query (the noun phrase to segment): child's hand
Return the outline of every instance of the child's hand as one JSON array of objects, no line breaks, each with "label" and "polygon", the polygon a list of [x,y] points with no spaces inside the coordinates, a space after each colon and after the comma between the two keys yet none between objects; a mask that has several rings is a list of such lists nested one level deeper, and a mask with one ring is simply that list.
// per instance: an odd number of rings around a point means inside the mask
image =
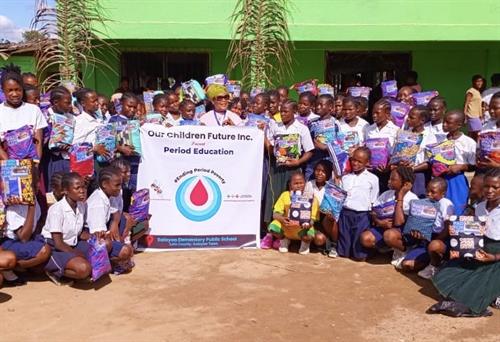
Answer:
[{"label": "child's hand", "polygon": [[421,233],[421,232],[414,230],[413,229],[410,233],[411,236],[415,239],[419,240],[423,240],[424,238],[424,237]]},{"label": "child's hand", "polygon": [[222,126],[234,126],[234,122],[229,118],[225,120],[222,124]]},{"label": "child's hand", "polygon": [[109,233],[112,240],[115,241],[120,241],[119,225],[117,224],[112,224],[109,229]]},{"label": "child's hand", "polygon": [[403,201],[404,198],[407,193],[410,192],[413,186],[414,185],[410,182],[405,182],[398,192],[397,193],[397,200],[399,201]]},{"label": "child's hand", "polygon": [[284,165],[291,168],[300,166],[299,161],[295,159],[288,158],[285,162]]},{"label": "child's hand", "polygon": [[265,122],[261,122],[257,124],[258,129],[263,130],[265,129],[266,125],[266,123]]},{"label": "child's hand", "polygon": [[119,152],[128,157],[135,153],[134,148],[133,146],[126,145],[122,145],[117,148],[117,149]]},{"label": "child's hand", "polygon": [[123,213],[126,219],[126,229],[130,230],[131,229],[136,225],[137,225],[137,221],[128,213]]},{"label": "child's hand", "polygon": [[87,230],[83,230],[81,234],[80,235],[80,239],[86,241],[90,239],[90,234]]},{"label": "child's hand", "polygon": [[288,217],[284,217],[282,220],[282,222],[281,222],[283,226],[287,226],[291,225],[292,222],[291,221]]},{"label": "child's hand", "polygon": [[450,174],[452,175],[461,173],[463,170],[462,171],[462,166],[458,164],[454,165],[452,165],[448,166],[448,174]]},{"label": "child's hand", "polygon": [[104,158],[109,158],[111,157],[111,153],[110,152],[106,150],[105,146],[102,144],[98,144],[94,146],[94,152],[101,156],[106,157]]},{"label": "child's hand", "polygon": [[488,262],[492,262],[496,261],[495,255],[488,253],[481,249],[477,251],[475,255],[475,259],[481,262],[487,263]]},{"label": "child's hand", "polygon": [[477,165],[481,168],[498,168],[500,167],[500,163],[497,162],[490,158],[491,157],[486,156],[485,159],[486,160],[478,160]]},{"label": "child's hand", "polygon": [[391,229],[393,226],[393,219],[389,218],[390,219],[383,219],[381,220],[377,219],[376,222],[379,227],[385,229],[383,230]]},{"label": "child's hand", "polygon": [[66,144],[62,144],[59,148],[60,148],[60,150],[68,152],[70,150],[71,146],[71,145]]}]

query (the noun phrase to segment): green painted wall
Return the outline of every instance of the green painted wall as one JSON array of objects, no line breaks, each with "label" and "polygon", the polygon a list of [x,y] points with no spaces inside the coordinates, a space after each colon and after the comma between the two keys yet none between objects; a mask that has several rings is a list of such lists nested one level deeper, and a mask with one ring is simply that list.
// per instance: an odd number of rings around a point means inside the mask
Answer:
[{"label": "green painted wall", "polygon": [[[418,41],[424,40],[443,41],[485,41],[500,40],[500,1],[495,0],[307,0],[289,0],[290,8],[289,23],[292,39],[298,41]],[[140,1],[118,0],[101,0],[107,15],[112,20],[108,25],[107,35],[114,39],[219,39],[226,40],[231,38],[231,28],[228,23],[237,0],[144,0]]]},{"label": "green painted wall", "polygon": [[34,73],[35,71],[35,65],[34,58],[31,56],[15,56],[15,55],[8,58],[10,59],[4,60],[0,58],[0,66],[1,66],[12,63],[19,66],[20,67],[22,72],[30,72]]}]

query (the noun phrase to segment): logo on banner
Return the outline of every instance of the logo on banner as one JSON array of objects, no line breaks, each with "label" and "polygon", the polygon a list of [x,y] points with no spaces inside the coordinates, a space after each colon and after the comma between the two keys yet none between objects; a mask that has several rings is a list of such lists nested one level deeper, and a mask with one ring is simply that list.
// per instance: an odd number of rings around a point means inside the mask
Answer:
[{"label": "logo on banner", "polygon": [[192,221],[200,222],[205,221],[213,217],[219,211],[222,201],[222,196],[220,188],[214,180],[206,176],[193,176],[183,181],[179,186],[177,190],[175,199],[177,208],[183,216]]}]

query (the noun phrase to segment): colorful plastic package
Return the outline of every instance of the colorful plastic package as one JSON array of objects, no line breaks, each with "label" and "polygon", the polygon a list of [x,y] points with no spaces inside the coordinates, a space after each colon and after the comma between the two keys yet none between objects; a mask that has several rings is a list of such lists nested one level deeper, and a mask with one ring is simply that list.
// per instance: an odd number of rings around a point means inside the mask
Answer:
[{"label": "colorful plastic package", "polygon": [[329,84],[319,84],[318,86],[317,84],[318,91],[318,95],[329,95],[334,96],[335,94],[334,87]]},{"label": "colorful plastic package", "polygon": [[411,109],[411,106],[407,104],[395,101],[389,101],[389,102],[391,106],[391,115],[393,123],[399,127],[402,128],[404,124],[405,119]]},{"label": "colorful plastic package", "polygon": [[314,139],[318,139],[320,143],[326,144],[333,141],[337,139],[338,128],[333,120],[317,120],[310,123],[310,130],[314,138]]},{"label": "colorful plastic package", "polygon": [[325,190],[323,199],[320,205],[320,211],[324,213],[329,213],[333,216],[336,221],[338,221],[344,202],[347,196],[347,192],[333,182],[332,181],[328,181],[325,186]]},{"label": "colorful plastic package", "polygon": [[368,99],[372,89],[369,87],[349,87],[347,90],[349,95],[353,97],[363,97],[367,99]]},{"label": "colorful plastic package", "polygon": [[140,136],[140,125],[139,121],[135,120],[129,120],[126,124],[116,125],[117,137],[118,137],[117,141],[119,145],[126,145],[134,147],[134,152],[139,155],[142,155],[142,150]]},{"label": "colorful plastic package", "polygon": [[500,164],[500,131],[486,131],[488,132],[483,132],[479,134],[479,156],[481,160],[486,160],[486,157]]},{"label": "colorful plastic package", "polygon": [[227,76],[224,74],[215,74],[217,75],[213,75],[206,78],[205,81],[206,86],[208,86],[212,84],[225,85],[226,85],[227,81]]},{"label": "colorful plastic package", "polygon": [[389,202],[382,203],[378,205],[372,207],[372,211],[374,212],[376,216],[379,220],[392,219],[394,216],[395,210],[395,206],[396,202],[394,201],[387,201]]},{"label": "colorful plastic package", "polygon": [[14,130],[10,130],[3,134],[3,139],[6,144],[6,151],[10,159],[28,159],[39,160],[38,155],[36,150],[36,146],[34,142],[34,134],[33,129],[30,125],[26,125]]},{"label": "colorful plastic package", "polygon": [[265,116],[266,115],[262,115],[251,113],[247,115],[247,122],[246,120],[245,126],[250,127],[256,127],[261,124],[265,124],[266,128],[269,125],[270,119]]},{"label": "colorful plastic package", "polygon": [[197,80],[190,80],[189,81],[182,83],[181,87],[184,98],[185,97],[197,104],[205,100],[206,96],[205,92]]},{"label": "colorful plastic package", "polygon": [[410,201],[410,206],[409,215],[403,230],[403,234],[407,235],[414,231],[420,232],[423,237],[428,241],[430,241],[432,236],[433,229],[438,213],[440,209],[438,201],[434,201],[427,198],[423,199],[415,200]]},{"label": "colorful plastic package", "polygon": [[383,81],[381,84],[382,96],[385,97],[389,97],[396,98],[398,93],[397,82],[396,80],[386,80],[388,81]]},{"label": "colorful plastic package", "polygon": [[452,223],[449,228],[450,242],[450,259],[456,259],[460,258],[465,259],[474,259],[478,251],[484,247],[484,234],[486,230],[486,217],[481,217],[477,219],[473,216],[451,216],[450,219]]},{"label": "colorful plastic package", "polygon": [[84,142],[72,145],[69,152],[70,160],[70,171],[78,173],[82,177],[92,176],[94,173],[94,157],[92,144]]},{"label": "colorful plastic package", "polygon": [[54,113],[51,117],[52,128],[50,132],[49,145],[49,149],[59,148],[63,146],[67,146],[72,144],[73,139],[74,135],[74,118],[69,116]]},{"label": "colorful plastic package", "polygon": [[327,144],[328,151],[333,165],[333,169],[334,173],[338,176],[342,176],[350,171],[349,155],[347,151],[343,150],[335,140]]},{"label": "colorful plastic package", "polygon": [[150,198],[149,189],[145,189],[141,189],[136,191],[132,195],[131,201],[128,213],[138,222],[146,221],[149,217],[149,212]]},{"label": "colorful plastic package", "polygon": [[96,129],[96,144],[100,144],[104,145],[105,149],[110,153],[109,157],[106,157],[98,155],[96,158],[98,162],[102,163],[106,162],[110,162],[114,158],[115,152],[117,146],[116,141],[116,132],[115,125],[111,124],[107,124],[101,126]]},{"label": "colorful plastic package", "polygon": [[421,142],[423,138],[421,134],[400,130],[397,135],[397,136],[390,160],[390,164],[396,164],[402,161],[406,161],[414,163],[417,155],[419,151]]},{"label": "colorful plastic package", "polygon": [[276,159],[277,164],[283,164],[289,159],[296,159],[296,160],[300,158],[300,150],[299,146],[300,136],[299,134],[284,134],[275,136],[274,147],[274,152]]},{"label": "colorful plastic package", "polygon": [[386,167],[389,160],[390,152],[390,146],[388,138],[372,138],[365,141],[365,145],[370,149],[371,153],[370,166],[373,168],[383,167],[384,168]]},{"label": "colorful plastic package", "polygon": [[233,97],[240,97],[241,91],[241,82],[236,80],[229,80],[226,86],[229,93],[232,94]]},{"label": "colorful plastic package", "polygon": [[15,198],[19,200],[21,204],[25,204],[30,205],[34,204],[33,177],[32,179],[33,161],[29,159],[15,160],[16,159],[0,160],[0,178],[2,185],[2,189],[1,193],[3,202],[8,202],[10,198]]},{"label": "colorful plastic package", "polygon": [[440,176],[448,170],[448,166],[456,164],[456,160],[455,145],[454,141],[449,140],[445,140],[445,141],[425,146],[425,152],[427,157],[431,164],[432,172],[433,176],[437,177]]},{"label": "colorful plastic package", "polygon": [[438,91],[432,90],[434,91],[430,91],[415,93],[410,96],[413,98],[415,105],[420,105],[427,106],[431,99],[439,95]]},{"label": "colorful plastic package", "polygon": [[91,281],[92,279],[93,283],[103,276],[111,272],[111,265],[108,254],[105,241],[104,239],[99,239],[98,240],[96,236],[92,236],[88,241],[89,248],[87,257],[92,269]]},{"label": "colorful plastic package", "polygon": [[312,80],[308,80],[301,82],[297,83],[291,86],[291,89],[295,89],[298,93],[299,94],[301,94],[308,91],[312,93],[314,96],[318,95],[317,80],[315,79],[310,79]]}]

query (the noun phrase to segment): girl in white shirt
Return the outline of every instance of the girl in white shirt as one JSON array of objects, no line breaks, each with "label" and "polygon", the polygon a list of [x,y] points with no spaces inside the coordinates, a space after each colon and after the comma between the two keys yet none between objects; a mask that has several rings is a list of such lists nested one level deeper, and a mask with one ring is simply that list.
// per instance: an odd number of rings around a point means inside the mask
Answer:
[{"label": "girl in white shirt", "polygon": [[48,211],[46,223],[42,230],[42,234],[46,241],[52,248],[52,255],[45,269],[49,278],[59,285],[60,278],[64,276],[73,279],[85,279],[89,277],[91,272],[91,267],[87,259],[88,247],[87,241],[90,237],[88,230],[83,230],[86,214],[86,188],[85,183],[82,177],[76,173],[68,173],[63,176],[61,181],[64,197],[50,207]]}]

